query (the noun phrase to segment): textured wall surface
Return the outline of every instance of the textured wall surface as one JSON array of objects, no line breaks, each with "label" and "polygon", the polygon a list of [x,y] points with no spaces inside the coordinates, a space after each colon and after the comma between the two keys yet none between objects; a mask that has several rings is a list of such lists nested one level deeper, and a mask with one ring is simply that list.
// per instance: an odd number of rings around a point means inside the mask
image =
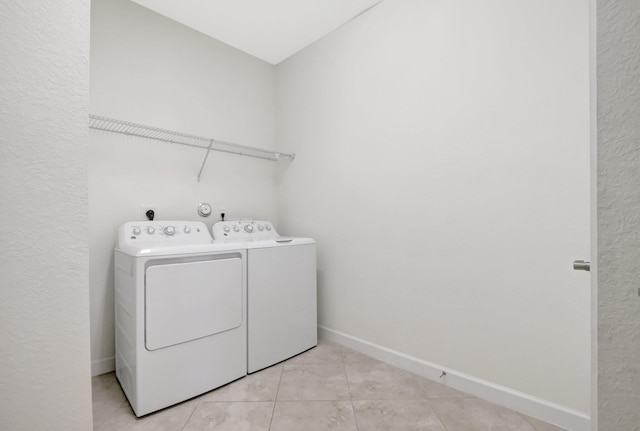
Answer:
[{"label": "textured wall surface", "polygon": [[[275,149],[275,67],[166,18],[127,0],[93,0],[91,14],[91,64],[90,113],[267,149]],[[142,205],[156,206],[158,219],[200,220],[210,225],[219,219],[219,214],[224,207],[228,218],[263,218],[277,222],[276,162],[216,152],[211,152],[199,183],[197,176],[206,151],[167,143],[91,130],[89,153],[91,324],[93,372],[109,372],[113,367],[114,345],[113,277],[113,251],[118,226],[124,222],[143,218]],[[199,218],[196,206],[203,201],[211,203],[214,209],[212,217]]]},{"label": "textured wall surface", "polygon": [[573,272],[571,261],[589,256],[589,69],[588,6],[583,0],[474,1],[387,0],[278,66],[278,141],[282,151],[295,151],[296,160],[282,172],[279,194],[279,215],[283,233],[311,235],[319,241],[319,322],[328,328],[588,414],[590,406],[590,298],[588,274]]},{"label": "textured wall surface", "polygon": [[89,346],[87,145],[89,26],[89,2],[73,0],[24,1],[0,1],[0,223],[2,227],[0,234],[0,327],[2,331],[0,353],[0,429],[13,431],[50,430],[92,430]]},{"label": "textured wall surface", "polygon": [[636,0],[599,0],[597,9],[598,161],[598,285],[598,431],[640,431],[640,298],[637,293],[640,286],[640,272],[638,263],[640,259],[640,3]]}]

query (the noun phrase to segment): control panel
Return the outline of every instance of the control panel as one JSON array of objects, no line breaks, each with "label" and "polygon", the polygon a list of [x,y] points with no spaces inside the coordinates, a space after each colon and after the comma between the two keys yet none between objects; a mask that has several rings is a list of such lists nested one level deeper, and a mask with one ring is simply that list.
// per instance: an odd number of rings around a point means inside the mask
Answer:
[{"label": "control panel", "polygon": [[156,220],[150,221],[128,222],[122,225],[119,230],[118,245],[120,248],[124,245],[135,246],[143,242],[145,246],[180,245],[203,244],[212,243],[212,238],[205,224],[201,222],[191,221],[175,221]]},{"label": "control panel", "polygon": [[212,228],[212,232],[214,240],[226,240],[230,239],[237,240],[260,239],[270,239],[279,237],[271,222],[267,221],[251,220],[234,220],[232,221],[221,221],[214,224]]}]

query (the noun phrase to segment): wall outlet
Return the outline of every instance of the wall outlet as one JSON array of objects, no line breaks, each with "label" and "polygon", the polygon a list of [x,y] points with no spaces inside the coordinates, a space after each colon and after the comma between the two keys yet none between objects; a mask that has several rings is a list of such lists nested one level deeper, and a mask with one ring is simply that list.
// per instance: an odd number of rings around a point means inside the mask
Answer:
[{"label": "wall outlet", "polygon": [[150,205],[146,206],[142,206],[140,207],[139,220],[143,221],[147,221],[148,219],[146,214],[148,210],[152,210],[155,214],[154,219],[158,219],[158,211],[157,207],[156,207]]}]

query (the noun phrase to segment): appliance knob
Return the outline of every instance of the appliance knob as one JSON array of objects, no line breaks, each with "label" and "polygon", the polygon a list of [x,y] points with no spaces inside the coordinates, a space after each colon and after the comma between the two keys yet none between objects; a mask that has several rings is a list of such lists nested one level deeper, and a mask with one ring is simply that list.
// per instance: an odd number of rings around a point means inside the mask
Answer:
[{"label": "appliance knob", "polygon": [[253,226],[253,225],[248,224],[244,226],[244,230],[248,233],[252,233],[254,229]]},{"label": "appliance knob", "polygon": [[164,229],[164,234],[171,236],[175,234],[175,227],[173,226],[166,226]]},{"label": "appliance knob", "polygon": [[151,226],[148,226],[146,229],[147,234],[151,235],[155,233],[155,228]]},{"label": "appliance knob", "polygon": [[139,227],[134,227],[132,233],[133,231],[133,235],[140,235],[141,233],[141,228]]},{"label": "appliance knob", "polygon": [[234,232],[238,232],[240,231],[239,226],[235,225],[233,227]]},{"label": "appliance knob", "polygon": [[264,229],[265,228],[261,225],[258,225],[258,229],[259,231],[263,231]]},{"label": "appliance knob", "polygon": [[190,227],[185,225],[183,231],[185,232],[183,233],[189,234],[191,233],[191,229]]},{"label": "appliance knob", "polygon": [[266,226],[266,230],[269,231],[271,231],[271,226],[267,224]]},{"label": "appliance knob", "polygon": [[230,229],[229,226],[224,226],[223,229],[224,232],[227,233],[231,230]]}]

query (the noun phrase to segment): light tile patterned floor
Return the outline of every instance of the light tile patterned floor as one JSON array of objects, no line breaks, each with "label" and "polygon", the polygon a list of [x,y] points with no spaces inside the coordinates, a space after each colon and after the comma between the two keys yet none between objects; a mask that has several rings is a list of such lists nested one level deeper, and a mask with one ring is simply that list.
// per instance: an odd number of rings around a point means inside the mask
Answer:
[{"label": "light tile patterned floor", "polygon": [[135,417],[113,373],[93,378],[93,410],[95,431],[304,431],[561,431],[559,427],[552,426],[404,371],[373,359],[352,350],[321,340],[317,347],[296,357],[175,406],[139,419]]}]

